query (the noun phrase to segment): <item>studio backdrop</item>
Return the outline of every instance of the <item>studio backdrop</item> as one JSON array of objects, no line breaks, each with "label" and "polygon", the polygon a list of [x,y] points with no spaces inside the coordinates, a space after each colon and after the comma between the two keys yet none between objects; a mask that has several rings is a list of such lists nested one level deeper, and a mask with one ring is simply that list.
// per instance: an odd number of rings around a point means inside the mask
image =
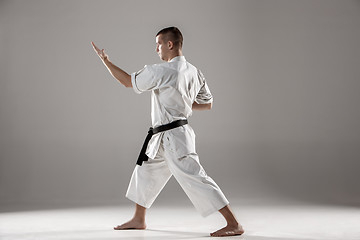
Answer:
[{"label": "studio backdrop", "polygon": [[[184,35],[183,53],[188,61],[201,69],[214,96],[214,105],[211,111],[195,112],[189,120],[197,135],[197,150],[202,164],[210,176],[215,179],[231,202],[272,198],[328,203],[360,205],[359,173],[360,159],[360,93],[360,0],[303,0],[250,0],[114,1],[0,0],[0,204],[58,205],[69,204],[120,204],[129,203],[124,196],[137,157],[150,123],[150,93],[137,94],[131,89],[126,89],[111,76],[91,47],[90,41],[105,49],[111,61],[129,73],[137,71],[145,65],[161,62],[155,51],[155,35],[161,28],[177,25]],[[171,180],[159,197],[159,202],[188,201],[176,182]]]}]

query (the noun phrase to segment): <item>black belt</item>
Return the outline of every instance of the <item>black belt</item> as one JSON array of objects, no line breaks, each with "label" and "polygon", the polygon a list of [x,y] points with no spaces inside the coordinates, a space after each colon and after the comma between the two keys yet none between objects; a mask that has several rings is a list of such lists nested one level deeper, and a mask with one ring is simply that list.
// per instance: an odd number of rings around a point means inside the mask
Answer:
[{"label": "black belt", "polygon": [[189,122],[185,119],[186,120],[179,120],[172,122],[168,124],[162,125],[155,128],[150,127],[148,134],[145,140],[141,150],[136,164],[141,166],[143,162],[148,160],[148,156],[145,153],[149,142],[152,136],[153,135],[157,133],[169,130],[184,125],[188,123]]}]

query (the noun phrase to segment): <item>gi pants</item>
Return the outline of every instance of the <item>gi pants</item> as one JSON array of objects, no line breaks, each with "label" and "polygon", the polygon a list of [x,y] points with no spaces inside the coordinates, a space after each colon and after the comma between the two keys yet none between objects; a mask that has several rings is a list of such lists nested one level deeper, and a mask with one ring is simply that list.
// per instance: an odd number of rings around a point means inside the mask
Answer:
[{"label": "gi pants", "polygon": [[191,153],[179,158],[167,143],[162,140],[160,144],[159,149],[155,158],[144,162],[142,166],[136,165],[131,178],[126,195],[128,199],[146,208],[150,208],[156,198],[170,178],[173,175],[189,198],[199,213],[205,217],[215,212],[229,204],[229,203],[217,184],[206,173],[199,161],[197,153]]}]

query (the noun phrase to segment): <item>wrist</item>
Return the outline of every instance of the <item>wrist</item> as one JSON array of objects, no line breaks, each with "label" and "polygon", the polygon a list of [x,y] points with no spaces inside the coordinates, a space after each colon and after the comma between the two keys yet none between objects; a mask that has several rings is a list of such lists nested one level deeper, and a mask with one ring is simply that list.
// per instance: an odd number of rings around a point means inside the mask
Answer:
[{"label": "wrist", "polygon": [[108,58],[108,56],[104,56],[106,57],[102,58],[102,60],[104,63],[106,65],[111,62],[110,61]]}]

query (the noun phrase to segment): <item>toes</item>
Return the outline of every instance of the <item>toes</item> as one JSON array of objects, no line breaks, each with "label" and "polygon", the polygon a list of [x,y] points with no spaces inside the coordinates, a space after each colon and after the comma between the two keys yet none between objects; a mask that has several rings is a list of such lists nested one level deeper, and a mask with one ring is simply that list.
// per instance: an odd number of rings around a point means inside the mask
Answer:
[{"label": "toes", "polygon": [[119,225],[115,227],[114,226],[114,230],[122,230],[124,228],[120,225]]},{"label": "toes", "polygon": [[214,237],[218,237],[219,236],[218,232],[212,232],[214,233],[210,233],[210,236]]}]

